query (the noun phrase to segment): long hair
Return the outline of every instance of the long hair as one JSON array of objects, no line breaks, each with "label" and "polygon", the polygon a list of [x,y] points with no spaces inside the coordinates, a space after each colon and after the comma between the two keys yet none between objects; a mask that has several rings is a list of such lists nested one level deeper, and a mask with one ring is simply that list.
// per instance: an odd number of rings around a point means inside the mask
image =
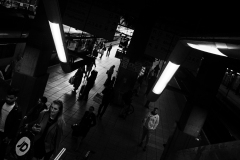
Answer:
[{"label": "long hair", "polygon": [[57,115],[57,122],[60,127],[63,127],[65,124],[65,122],[63,114],[63,102],[60,100],[54,100],[53,103],[59,106],[59,111]]}]

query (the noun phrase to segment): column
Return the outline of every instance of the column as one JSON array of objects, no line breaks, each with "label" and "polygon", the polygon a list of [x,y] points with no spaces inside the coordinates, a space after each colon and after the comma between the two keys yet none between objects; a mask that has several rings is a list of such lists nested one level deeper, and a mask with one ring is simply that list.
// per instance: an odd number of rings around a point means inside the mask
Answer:
[{"label": "column", "polygon": [[15,72],[12,79],[12,86],[20,89],[20,93],[18,98],[18,102],[21,107],[24,115],[28,109],[34,106],[37,101],[39,97],[43,96],[44,91],[45,89],[49,74],[48,75],[47,70],[51,56],[52,52],[54,49],[53,38],[52,38],[48,22],[42,1],[39,1],[39,5],[37,11],[36,17],[33,21],[26,45],[23,56],[21,64],[19,67],[19,72]]},{"label": "column", "polygon": [[195,81],[194,84],[194,92],[187,102],[185,106],[175,131],[172,136],[170,136],[167,143],[161,158],[161,160],[165,160],[170,158],[176,151],[199,146],[202,143],[196,139],[198,136],[203,126],[207,116],[209,110],[213,104],[214,98],[217,93],[226,69],[226,58],[214,55],[207,53],[205,53]]},{"label": "column", "polygon": [[[139,65],[140,64],[144,55],[145,49],[147,45],[148,41],[152,28],[155,23],[156,17],[156,12],[157,10],[152,7],[148,6],[145,6],[145,8],[142,8],[142,12],[141,13],[136,21],[136,22],[133,35],[126,54],[126,58],[122,60],[119,68],[117,78],[116,77],[115,89],[119,92],[123,93],[133,87],[139,73],[139,72],[134,71],[133,67],[131,66],[136,66],[136,61]],[[124,63],[127,65],[122,65]]]}]

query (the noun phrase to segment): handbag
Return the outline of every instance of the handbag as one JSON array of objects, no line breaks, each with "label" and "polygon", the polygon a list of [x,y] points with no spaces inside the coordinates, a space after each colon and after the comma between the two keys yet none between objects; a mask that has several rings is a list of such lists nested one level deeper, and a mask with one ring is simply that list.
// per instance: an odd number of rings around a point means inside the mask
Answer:
[{"label": "handbag", "polygon": [[70,85],[71,84],[74,84],[75,76],[72,76],[69,80]]},{"label": "handbag", "polygon": [[99,93],[98,93],[93,97],[93,101],[94,101],[99,104],[103,103],[102,102],[103,95]]}]

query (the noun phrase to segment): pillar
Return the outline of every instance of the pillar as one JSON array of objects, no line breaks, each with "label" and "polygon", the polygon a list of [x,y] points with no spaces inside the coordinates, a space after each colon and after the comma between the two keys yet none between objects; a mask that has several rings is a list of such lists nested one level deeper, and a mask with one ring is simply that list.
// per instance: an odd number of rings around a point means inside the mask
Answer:
[{"label": "pillar", "polygon": [[171,158],[169,157],[173,155],[176,151],[199,146],[201,142],[196,139],[198,136],[203,126],[207,116],[209,110],[213,104],[214,98],[217,93],[223,77],[225,72],[226,64],[226,58],[207,53],[204,53],[203,59],[197,75],[196,80],[194,83],[194,92],[187,102],[185,106],[175,131],[172,136],[169,137],[167,144],[162,155],[161,160],[166,160]]},{"label": "pillar", "polygon": [[[118,92],[124,93],[128,90],[133,87],[141,68],[141,63],[142,58],[144,55],[145,49],[147,45],[149,37],[156,19],[156,13],[154,13],[158,10],[153,8],[154,5],[150,6],[150,5],[144,7],[137,20],[136,19],[136,24],[134,24],[134,32],[128,48],[127,50],[126,57],[121,60],[121,63],[119,68],[117,78],[116,76],[115,90],[117,91],[116,95],[119,95]],[[140,70],[136,70],[133,68],[138,68],[139,66]]]},{"label": "pillar", "polygon": [[19,67],[19,72],[15,72],[12,79],[12,87],[20,88],[20,93],[18,98],[18,102],[21,107],[24,115],[28,109],[34,106],[37,101],[39,97],[43,96],[44,91],[46,86],[49,74],[48,75],[47,70],[51,56],[52,52],[54,49],[53,38],[52,38],[47,18],[43,5],[42,1],[39,1],[39,4],[36,16],[32,24],[31,29],[29,32],[28,40],[26,44],[21,64]]}]

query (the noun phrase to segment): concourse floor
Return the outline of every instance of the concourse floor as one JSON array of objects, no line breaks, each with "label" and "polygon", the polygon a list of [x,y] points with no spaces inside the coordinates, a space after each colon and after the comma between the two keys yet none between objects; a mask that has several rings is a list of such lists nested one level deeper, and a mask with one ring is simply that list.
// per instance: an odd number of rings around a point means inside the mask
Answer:
[{"label": "concourse floor", "polygon": [[62,156],[63,159],[68,160],[81,159],[89,149],[96,153],[90,155],[89,160],[159,160],[163,150],[163,145],[167,140],[172,131],[173,126],[175,121],[179,119],[180,111],[175,94],[171,91],[165,90],[161,97],[155,102],[150,104],[150,110],[154,107],[159,107],[160,122],[156,130],[152,134],[149,143],[145,152],[138,145],[141,137],[142,125],[142,120],[149,109],[143,107],[146,99],[143,95],[147,86],[146,81],[141,89],[139,97],[135,97],[133,101],[133,105],[135,109],[134,113],[124,120],[118,117],[118,116],[122,107],[111,104],[107,109],[101,120],[97,119],[97,125],[91,129],[78,150],[74,151],[73,149],[76,144],[76,139],[71,136],[71,124],[79,122],[85,111],[91,106],[95,107],[95,113],[97,113],[99,105],[95,102],[92,99],[95,94],[101,92],[104,88],[103,84],[107,77],[106,74],[107,69],[114,65],[116,66],[114,75],[116,75],[120,60],[114,57],[118,47],[114,46],[111,52],[110,57],[106,57],[106,52],[101,60],[98,58],[96,62],[98,74],[94,88],[90,91],[89,98],[87,102],[77,100],[79,91],[81,87],[81,85],[75,95],[72,91],[74,87],[68,83],[69,78],[74,75],[76,71],[67,74],[62,71],[59,65],[54,66],[49,68],[48,71],[50,75],[44,94],[48,99],[48,105],[54,100],[59,99],[64,102],[64,115],[66,123],[60,149],[66,148],[65,152]]}]

